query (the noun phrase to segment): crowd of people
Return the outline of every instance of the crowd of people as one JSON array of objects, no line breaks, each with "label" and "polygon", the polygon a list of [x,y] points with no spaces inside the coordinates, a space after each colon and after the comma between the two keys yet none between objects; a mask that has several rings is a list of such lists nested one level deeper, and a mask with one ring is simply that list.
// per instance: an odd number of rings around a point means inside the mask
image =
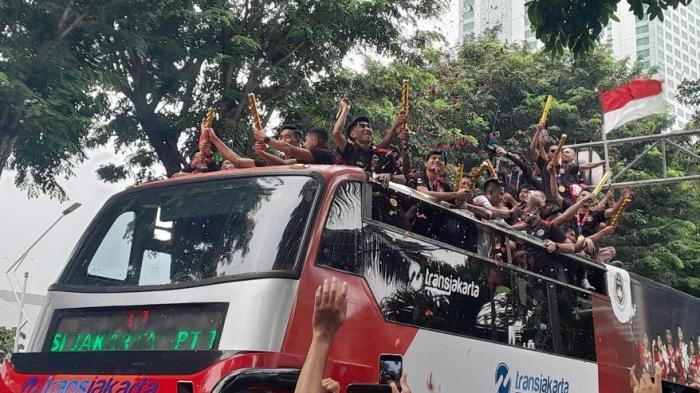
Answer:
[{"label": "crowd of people", "polygon": [[[483,169],[475,168],[460,179],[458,187],[453,187],[448,178],[446,153],[439,150],[430,151],[419,164],[409,156],[408,114],[400,113],[392,126],[386,130],[380,143],[374,145],[375,133],[368,118],[361,115],[349,121],[350,102],[344,98],[339,105],[338,117],[331,133],[322,128],[311,128],[305,133],[293,126],[281,126],[275,138],[268,137],[262,128],[254,130],[256,158],[245,158],[234,152],[209,127],[201,131],[208,136],[200,139],[198,150],[192,155],[189,166],[176,176],[194,173],[260,166],[296,164],[340,164],[363,168],[379,183],[385,185],[391,182],[407,185],[438,201],[449,203],[455,208],[468,210],[480,219],[491,220],[524,232],[543,241],[544,249],[524,242],[512,244],[516,250],[513,261],[522,267],[550,277],[572,281],[588,289],[594,289],[587,280],[584,269],[573,266],[563,266],[567,263],[551,256],[556,252],[581,254],[601,263],[610,262],[616,254],[612,247],[598,247],[598,240],[614,232],[614,226],[607,224],[618,209],[622,200],[631,197],[632,189],[623,189],[621,199],[615,200],[613,191],[609,191],[599,202],[584,183],[585,171],[601,166],[604,162],[577,164],[575,150],[558,145],[543,124],[538,124],[531,140],[528,159],[515,152],[510,152],[498,144],[498,136],[491,136],[488,145],[494,159],[508,169],[502,172],[493,171],[480,188],[476,185]],[[215,163],[212,145],[224,159],[219,166]],[[329,144],[332,138],[336,149]]]},{"label": "crowd of people", "polygon": [[672,329],[664,329],[663,334],[659,332],[651,340],[648,334],[644,333],[643,339],[637,342],[640,367],[642,371],[650,373],[658,373],[663,379],[682,384],[694,384],[700,387],[700,351],[696,343],[700,340],[700,335],[695,341],[692,337],[686,341],[682,327],[678,326],[675,330],[675,338]]}]

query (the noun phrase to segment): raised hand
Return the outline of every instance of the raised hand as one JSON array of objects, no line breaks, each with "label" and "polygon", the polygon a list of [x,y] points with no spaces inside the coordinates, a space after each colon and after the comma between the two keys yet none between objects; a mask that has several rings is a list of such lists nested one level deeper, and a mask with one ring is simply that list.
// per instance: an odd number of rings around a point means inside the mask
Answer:
[{"label": "raised hand", "polygon": [[326,279],[321,286],[318,287],[315,296],[315,303],[313,317],[313,330],[314,338],[325,341],[330,342],[335,334],[346,318],[347,304],[347,296],[348,288],[347,283],[339,284],[334,277],[330,282]]},{"label": "raised hand", "polygon": [[500,146],[496,146],[496,153],[498,157],[503,156],[507,154],[507,152],[504,148]]},{"label": "raised hand", "polygon": [[409,115],[408,114],[404,112],[400,112],[397,117],[395,123],[397,127],[402,125],[406,123],[409,119]]},{"label": "raised hand", "polygon": [[471,191],[464,188],[460,188],[460,189],[456,191],[456,199],[459,201],[463,202],[467,200],[472,194],[472,192]]},{"label": "raised hand", "polygon": [[630,383],[634,393],[662,393],[662,379],[660,373],[657,371],[653,382],[651,379],[651,376],[647,373],[643,373],[640,379],[638,381],[635,375],[635,367],[633,366],[630,371]]},{"label": "raised hand", "polygon": [[264,142],[265,136],[266,138],[265,130],[264,128],[260,129],[258,129],[254,127],[254,139],[259,142]]},{"label": "raised hand", "polygon": [[256,141],[254,146],[255,152],[255,153],[259,155],[260,154],[267,151],[267,147],[265,143]]},{"label": "raised hand", "polygon": [[405,373],[401,376],[400,380],[400,384],[401,388],[400,392],[395,382],[391,382],[390,385],[392,393],[411,393],[411,391],[407,383],[407,374]]},{"label": "raised hand", "polygon": [[405,146],[409,143],[409,135],[408,131],[403,131],[398,134],[398,137],[401,142],[402,145]]},{"label": "raised hand", "polygon": [[341,112],[344,111],[349,111],[351,107],[351,102],[348,98],[344,97],[340,100],[339,105],[339,109]]},{"label": "raised hand", "polygon": [[324,393],[339,393],[340,390],[340,386],[338,382],[331,378],[326,378],[321,381],[321,385],[323,389]]}]

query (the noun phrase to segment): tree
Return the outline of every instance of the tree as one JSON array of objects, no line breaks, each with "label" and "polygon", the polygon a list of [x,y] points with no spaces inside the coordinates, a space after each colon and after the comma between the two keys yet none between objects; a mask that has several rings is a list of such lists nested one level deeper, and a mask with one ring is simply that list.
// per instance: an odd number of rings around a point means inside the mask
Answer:
[{"label": "tree", "polygon": [[[620,6],[620,0],[600,0],[596,1],[564,0],[531,0],[526,3],[528,17],[537,38],[545,44],[545,50],[554,54],[563,55],[564,48],[568,48],[577,56],[590,52],[594,47],[604,28],[610,20],[619,21],[615,13]],[[674,10],[680,5],[687,6],[693,0],[627,0],[630,9],[639,20],[647,17],[652,21],[657,18],[663,22],[664,13],[671,6]]]},{"label": "tree", "polygon": [[95,74],[85,66],[80,59],[74,56],[71,45],[76,36],[76,29],[83,21],[89,6],[82,4],[81,8],[70,1],[65,2],[39,1],[29,2],[16,0],[0,2],[0,176],[6,167],[17,171],[15,183],[33,194],[41,192],[58,197],[64,197],[63,191],[56,181],[56,177],[63,175],[69,176],[74,163],[85,159],[83,150],[89,143],[88,133],[95,113],[105,106],[104,96],[94,91]]},{"label": "tree", "polygon": [[160,162],[168,175],[177,172],[186,162],[187,151],[178,151],[178,142],[192,138],[208,106],[216,107],[220,116],[215,128],[240,151],[250,151],[251,134],[247,105],[247,93],[256,93],[266,121],[280,107],[294,102],[296,92],[336,67],[347,53],[358,45],[389,53],[400,53],[403,26],[416,24],[413,15],[428,17],[436,15],[442,7],[441,0],[399,1],[306,1],[302,2],[243,0],[233,2],[222,0],[183,1],[179,0],[129,0],[105,4],[81,37],[80,53],[95,69],[100,70],[103,88],[118,94],[118,99],[109,115],[112,119],[99,135],[101,143],[113,137],[119,150],[134,150],[126,164],[106,166],[100,173],[105,178],[124,176],[129,168],[141,168],[137,177],[151,178],[153,165]]},{"label": "tree", "polygon": [[341,70],[301,92],[295,107],[286,108],[281,113],[284,122],[331,126],[338,98],[343,95],[349,96],[353,104],[351,116],[368,115],[373,121],[376,137],[391,123],[399,110],[401,81],[408,78],[410,87],[412,143],[415,157],[422,157],[430,149],[440,147],[450,152],[450,162],[463,164],[468,168],[484,160],[484,146],[490,131],[499,131],[501,143],[510,150],[523,152],[527,150],[529,138],[540,116],[546,96],[550,93],[556,99],[547,124],[568,133],[570,143],[599,140],[602,121],[598,93],[625,82],[641,72],[639,67],[629,68],[624,61],[615,61],[606,48],[600,48],[585,57],[577,58],[568,55],[560,58],[550,58],[515,45],[504,45],[497,40],[496,32],[492,31],[474,40],[466,42],[456,58],[429,48],[424,48],[420,62],[397,61],[387,65],[367,59],[365,72],[357,73]]},{"label": "tree", "polygon": [[[684,80],[679,87],[678,92],[678,100],[683,104],[694,106],[700,106],[700,78],[695,80]],[[696,110],[693,117],[692,121],[688,124],[686,128],[691,129],[696,128],[694,129],[700,128],[700,110]]]},{"label": "tree", "polygon": [[[14,348],[14,341],[16,332],[16,328],[0,327],[0,353],[11,353]],[[26,338],[24,333],[20,332],[20,338],[22,339]],[[19,346],[20,349],[24,349],[24,347],[21,343]]]}]

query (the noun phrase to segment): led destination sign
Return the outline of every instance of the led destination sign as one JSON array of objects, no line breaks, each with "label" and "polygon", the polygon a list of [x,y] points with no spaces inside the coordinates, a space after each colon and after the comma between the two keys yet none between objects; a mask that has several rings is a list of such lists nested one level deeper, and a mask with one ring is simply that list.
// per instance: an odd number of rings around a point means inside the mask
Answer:
[{"label": "led destination sign", "polygon": [[190,304],[74,309],[57,310],[54,314],[50,330],[44,351],[53,352],[141,351],[202,350],[217,349],[227,308],[227,303]]}]

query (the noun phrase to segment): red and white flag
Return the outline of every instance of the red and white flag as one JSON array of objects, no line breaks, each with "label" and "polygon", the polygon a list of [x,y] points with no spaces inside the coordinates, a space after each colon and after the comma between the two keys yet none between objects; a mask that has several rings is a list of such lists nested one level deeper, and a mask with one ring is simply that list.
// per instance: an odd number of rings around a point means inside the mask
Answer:
[{"label": "red and white flag", "polygon": [[651,79],[637,79],[616,88],[603,92],[600,96],[600,100],[603,108],[604,118],[603,133],[606,134],[613,129],[634,120],[648,116],[654,113],[664,111],[665,107],[665,103],[662,94],[662,85],[663,81]]}]

